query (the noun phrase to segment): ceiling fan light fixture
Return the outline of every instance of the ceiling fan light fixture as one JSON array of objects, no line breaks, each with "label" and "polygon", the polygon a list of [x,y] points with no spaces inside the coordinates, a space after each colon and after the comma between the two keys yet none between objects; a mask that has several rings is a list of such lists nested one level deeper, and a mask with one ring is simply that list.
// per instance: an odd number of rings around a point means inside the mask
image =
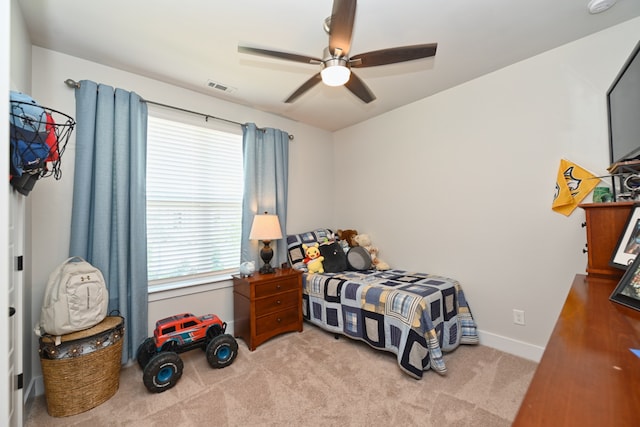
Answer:
[{"label": "ceiling fan light fixture", "polygon": [[[332,14],[324,20],[323,26],[329,37],[329,44],[324,48],[322,59],[288,52],[238,45],[238,52],[264,56],[307,64],[320,65],[320,73],[317,72],[294,91],[284,102],[288,104],[292,102],[322,81],[326,86],[343,86],[354,95],[366,104],[374,101],[376,97],[356,73],[351,74],[351,69],[377,66],[400,63],[432,57],[436,54],[437,43],[429,43],[383,49],[368,52],[350,56],[353,29],[357,4],[357,0],[333,0]],[[617,0],[596,0],[603,2],[614,2]]]},{"label": "ceiling fan light fixture", "polygon": [[347,65],[347,61],[343,58],[333,58],[323,62],[323,67],[321,71],[321,76],[324,84],[331,86],[342,86],[349,80],[351,72],[350,68]]}]

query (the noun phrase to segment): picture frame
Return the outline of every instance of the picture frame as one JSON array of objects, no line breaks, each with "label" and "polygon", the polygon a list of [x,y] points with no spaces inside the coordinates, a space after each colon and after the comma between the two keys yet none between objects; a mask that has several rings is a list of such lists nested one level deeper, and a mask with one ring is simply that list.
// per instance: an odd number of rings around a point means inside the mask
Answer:
[{"label": "picture frame", "polygon": [[613,267],[625,270],[634,262],[638,253],[640,253],[640,204],[636,203],[631,210],[625,225],[613,252],[609,264]]},{"label": "picture frame", "polygon": [[625,273],[610,296],[609,300],[634,309],[640,312],[640,257],[636,257],[632,264],[627,269]]}]

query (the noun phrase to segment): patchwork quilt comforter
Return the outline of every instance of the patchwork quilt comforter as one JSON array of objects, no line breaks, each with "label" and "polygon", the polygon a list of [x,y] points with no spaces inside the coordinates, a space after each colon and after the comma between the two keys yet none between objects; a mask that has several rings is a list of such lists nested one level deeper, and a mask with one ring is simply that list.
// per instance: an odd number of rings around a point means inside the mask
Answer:
[{"label": "patchwork quilt comforter", "polygon": [[348,271],[336,273],[303,273],[303,315],[306,320],[326,330],[364,341],[375,348],[396,353],[400,368],[414,378],[422,378],[423,371],[432,369],[441,374],[447,371],[442,353],[452,351],[461,344],[478,344],[477,327],[460,285],[457,280],[429,274],[410,272],[398,269],[383,271]]}]

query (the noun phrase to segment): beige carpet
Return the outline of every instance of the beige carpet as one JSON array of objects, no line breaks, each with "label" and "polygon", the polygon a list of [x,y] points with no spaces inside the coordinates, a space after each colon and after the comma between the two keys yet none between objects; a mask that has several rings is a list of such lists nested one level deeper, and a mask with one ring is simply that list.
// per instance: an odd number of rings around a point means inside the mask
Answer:
[{"label": "beige carpet", "polygon": [[210,368],[202,351],[196,350],[181,354],[185,366],[183,376],[174,388],[159,394],[148,393],[142,382],[142,373],[137,364],[122,369],[119,391],[108,401],[86,413],[56,419],[47,414],[45,397],[41,396],[34,401],[25,415],[25,426],[185,426],[425,426],[510,426],[536,367],[535,363],[483,346],[460,346],[454,353],[444,354],[449,373],[444,376],[428,370],[420,381],[413,379],[401,371],[393,354],[374,350],[366,344],[343,337],[336,341],[332,335],[305,323],[304,332],[286,334],[270,340],[251,353],[243,341],[239,339],[239,355],[231,366],[218,370]]}]

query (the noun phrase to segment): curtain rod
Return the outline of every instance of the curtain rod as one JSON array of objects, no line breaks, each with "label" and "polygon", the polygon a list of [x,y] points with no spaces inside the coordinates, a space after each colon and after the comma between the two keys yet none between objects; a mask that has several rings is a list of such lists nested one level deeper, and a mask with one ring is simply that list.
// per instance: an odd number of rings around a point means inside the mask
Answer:
[{"label": "curtain rod", "polygon": [[[245,124],[239,122],[214,116],[207,114],[178,107],[153,101],[148,100],[141,98],[142,101],[148,104],[151,104],[166,108],[172,109],[204,117],[206,122],[210,118],[242,126]],[[80,88],[80,83],[75,81],[71,79],[66,79],[64,82],[68,87],[73,88]],[[289,140],[294,140],[294,135],[289,134],[288,136]],[[257,128],[260,130],[265,130],[262,128]]]}]

